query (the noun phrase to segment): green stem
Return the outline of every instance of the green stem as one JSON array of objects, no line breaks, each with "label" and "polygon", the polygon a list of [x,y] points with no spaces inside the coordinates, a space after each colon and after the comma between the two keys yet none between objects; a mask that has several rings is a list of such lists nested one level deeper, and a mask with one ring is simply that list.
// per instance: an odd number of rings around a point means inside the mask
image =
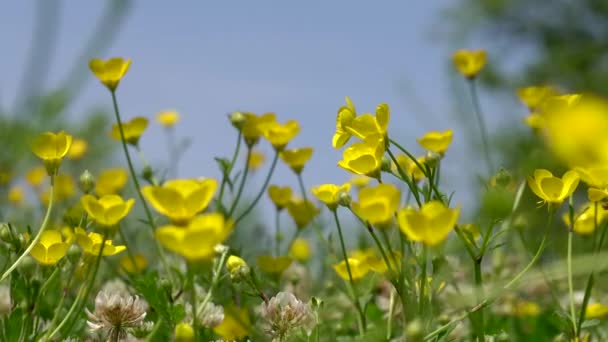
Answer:
[{"label": "green stem", "polygon": [[573,286],[572,267],[572,243],[573,231],[569,229],[568,236],[567,259],[568,284],[569,291],[570,311],[571,319],[574,333],[574,337],[577,338],[578,336],[578,328],[575,309],[574,294]]},{"label": "green stem", "polygon": [[234,226],[235,226],[251,212],[255,206],[259,201],[265,192],[268,185],[276,167],[279,155],[280,153],[276,152],[271,165],[270,169],[261,189],[256,196],[253,201],[245,210],[235,221]]},{"label": "green stem", "polygon": [[216,201],[218,207],[224,210],[222,201],[226,185],[230,178],[231,171],[232,171],[236,162],[237,157],[240,150],[242,139],[242,134],[239,130],[239,134],[237,136],[237,141],[235,149],[231,160],[228,168],[223,176],[218,197]]},{"label": "green stem", "polygon": [[192,327],[194,331],[194,341],[197,341],[198,331],[197,307],[196,289],[194,278],[194,273],[192,269],[192,265],[188,263],[187,270],[187,274],[189,283],[191,298],[190,297],[192,309]]},{"label": "green stem", "polygon": [[[478,298],[477,300],[478,304],[482,302],[484,296],[482,272],[481,270],[482,256],[474,259],[474,266],[475,278],[476,290]],[[482,307],[476,312],[477,330],[477,341],[482,342],[485,340],[485,334],[484,311]]]},{"label": "green stem", "polygon": [[226,250],[222,253],[216,268],[213,272],[213,277],[212,282],[204,299],[201,305],[200,311],[203,313],[206,307],[212,296],[213,291],[219,282],[221,273],[228,254],[229,249],[227,247]]},{"label": "green stem", "polygon": [[421,273],[419,287],[420,285],[419,308],[419,315],[424,318],[424,312],[426,300],[427,275],[427,269],[428,247],[425,245],[423,245],[422,252]]},{"label": "green stem", "polygon": [[395,156],[390,149],[387,148],[387,152],[389,155],[391,159],[395,164],[398,171],[401,177],[406,183],[410,189],[411,193],[413,194],[418,205],[418,206],[422,206],[422,203],[419,196],[418,191],[417,185],[415,184],[413,180],[408,177],[398,162]]},{"label": "green stem", "polygon": [[398,273],[394,270],[393,270],[392,266],[380,241],[374,231],[374,229],[368,222],[366,225],[367,229],[378,248],[390,274],[392,279],[398,279]]},{"label": "green stem", "polygon": [[[280,255],[280,238],[281,240],[280,231],[280,210],[276,208],[275,215],[275,255],[278,256]],[[300,229],[296,230],[299,231],[299,230]]]},{"label": "green stem", "polygon": [[137,266],[135,257],[129,245],[125,235],[120,225],[121,224],[118,224],[117,229],[122,240],[126,247],[127,253],[129,258],[132,263],[134,271],[135,270],[137,270]]},{"label": "green stem", "polygon": [[484,155],[487,168],[488,174],[491,174],[493,168],[490,156],[488,139],[488,135],[486,126],[481,110],[480,102],[478,97],[476,84],[474,79],[469,80],[472,104],[474,108],[474,111],[479,128],[482,142],[483,150]]},{"label": "green stem", "polygon": [[59,302],[56,307],[53,318],[51,322],[48,326],[45,336],[40,340],[47,341],[51,339],[52,335],[47,337],[46,335],[51,332],[51,330],[56,323],[60,316],[59,314],[71,285],[74,278],[74,274],[77,267],[77,263],[75,263],[71,269],[70,275],[68,279],[68,282],[64,288],[64,292]]},{"label": "green stem", "polygon": [[[136,191],[144,209],[149,226],[154,237],[155,226],[153,218],[149,207],[141,191],[141,187],[130,156],[125,138],[124,131],[115,91],[111,91],[111,94],[116,121],[119,128],[121,138],[121,142],[123,150]],[[173,275],[168,265],[162,248],[158,240],[154,239],[156,248],[162,264],[173,284]]]},{"label": "green stem", "polygon": [[[331,252],[331,246],[323,234],[323,230],[316,217],[314,217],[312,223],[318,238],[325,246],[330,254]],[[308,195],[301,173],[297,173],[298,184],[299,186],[302,197],[308,203]]]},{"label": "green stem", "polygon": [[12,272],[22,262],[26,256],[28,256],[33,248],[39,241],[43,233],[46,229],[49,224],[52,211],[54,203],[54,184],[55,176],[51,174],[50,179],[50,185],[49,194],[50,192],[49,204],[44,218],[38,233],[33,240],[32,240],[27,248],[15,262],[4,273],[0,279],[0,282],[4,281]]},{"label": "green stem", "polygon": [[246,157],[245,165],[243,173],[236,196],[228,212],[228,217],[231,217],[236,209],[244,190],[244,186],[248,175],[250,167],[249,166],[250,161],[252,152],[252,148],[248,146]]},{"label": "green stem", "polygon": [[341,227],[337,213],[337,211],[333,209],[333,214],[336,224],[339,236],[342,252],[350,282],[353,298],[354,303],[359,315],[361,323],[359,331],[360,335],[363,336],[365,332],[366,328],[366,322],[365,315],[360,305],[359,297],[358,292],[353,279],[345,245]]}]

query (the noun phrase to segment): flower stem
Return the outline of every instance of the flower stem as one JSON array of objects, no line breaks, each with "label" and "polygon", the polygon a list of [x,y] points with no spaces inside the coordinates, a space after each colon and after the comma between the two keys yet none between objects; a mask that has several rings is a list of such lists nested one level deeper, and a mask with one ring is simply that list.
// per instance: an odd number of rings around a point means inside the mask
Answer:
[{"label": "flower stem", "polygon": [[481,110],[480,102],[478,97],[476,84],[474,79],[470,79],[469,82],[472,104],[474,108],[474,111],[479,128],[482,142],[484,156],[488,173],[490,175],[493,169],[489,151],[488,136],[486,125]]},{"label": "flower stem", "polygon": [[[276,208],[275,215],[275,255],[278,256],[280,255],[280,238],[281,240],[280,231],[280,210]],[[296,230],[299,231],[299,230],[300,229]]]},{"label": "flower stem", "polygon": [[[113,106],[116,120],[120,133],[122,146],[132,179],[136,189],[136,191],[144,209],[148,223],[154,237],[155,226],[153,218],[149,207],[141,191],[141,187],[130,156],[124,134],[123,126],[118,105],[115,91],[111,91]],[[162,248],[159,241],[154,239],[156,248],[160,258],[161,262],[171,281],[173,284],[173,275],[168,265]]]},{"label": "flower stem", "polygon": [[230,178],[231,171],[233,170],[242,143],[242,134],[239,130],[239,134],[237,136],[237,141],[236,145],[228,170],[226,170],[221,183],[220,188],[219,194],[216,201],[217,205],[223,213],[224,210],[222,201],[226,185]]},{"label": "flower stem", "polygon": [[213,291],[219,282],[220,277],[222,269],[226,260],[229,250],[227,247],[226,249],[221,255],[218,263],[213,273],[213,277],[212,282],[204,299],[201,305],[200,312],[204,312],[205,309],[212,296]]},{"label": "flower stem", "polygon": [[342,252],[350,282],[353,298],[354,303],[360,318],[359,332],[362,337],[365,333],[366,327],[366,320],[365,315],[360,305],[358,293],[355,283],[353,279],[351,269],[349,263],[345,245],[341,227],[338,216],[336,210],[333,210],[333,214],[336,224],[339,236]]},{"label": "flower stem", "polygon": [[49,202],[46,213],[38,233],[30,243],[26,249],[21,255],[4,273],[0,279],[0,283],[7,278],[12,272],[24,259],[31,251],[40,239],[42,234],[46,229],[49,224],[50,219],[54,203],[54,184],[55,176],[51,174],[50,179]]},{"label": "flower stem", "polygon": [[189,262],[187,268],[187,273],[190,290],[191,298],[190,297],[192,309],[192,326],[194,333],[194,341],[197,341],[198,332],[197,305],[196,290],[194,278],[194,274],[192,266]]},{"label": "flower stem", "polygon": [[[483,281],[481,267],[482,260],[482,256],[479,257],[473,260],[474,264],[475,281],[476,287],[476,291],[478,298],[477,300],[478,304],[482,302],[484,296],[483,291]],[[475,314],[477,323],[477,340],[481,342],[485,341],[485,334],[484,311],[482,306]]]},{"label": "flower stem", "polygon": [[577,338],[578,336],[578,328],[575,309],[574,296],[573,284],[572,269],[572,243],[573,231],[569,229],[568,236],[567,259],[568,286],[569,290],[570,312],[572,324],[573,325],[574,337]]},{"label": "flower stem", "polygon": [[249,166],[250,161],[252,153],[252,148],[248,146],[246,157],[245,165],[243,173],[236,196],[228,212],[228,217],[231,217],[236,209],[244,190],[244,186],[248,176],[250,167]]},{"label": "flower stem", "polygon": [[[390,149],[387,148],[387,152],[389,155],[392,161],[394,162],[399,173],[402,178],[406,183],[410,189],[410,193],[412,193],[413,194],[416,201],[419,206],[423,206],[419,196],[418,191],[417,185],[415,184],[413,180],[408,177],[398,162],[395,156]],[[404,148],[403,151],[407,151]],[[418,163],[417,160],[416,163]]]},{"label": "flower stem", "polygon": [[264,193],[268,185],[276,167],[279,155],[280,153],[276,152],[271,165],[270,169],[261,189],[256,196],[254,200],[236,220],[234,224],[235,226],[244,218],[251,212]]},{"label": "flower stem", "polygon": [[421,273],[419,287],[420,285],[419,308],[419,314],[422,318],[424,315],[426,299],[427,275],[427,270],[428,248],[426,245],[423,245],[422,250],[422,254]]}]

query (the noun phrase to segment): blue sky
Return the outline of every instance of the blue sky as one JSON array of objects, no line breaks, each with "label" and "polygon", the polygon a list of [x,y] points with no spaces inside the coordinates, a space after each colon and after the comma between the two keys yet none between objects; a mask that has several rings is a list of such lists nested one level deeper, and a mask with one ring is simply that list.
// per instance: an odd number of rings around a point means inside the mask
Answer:
[{"label": "blue sky", "polygon": [[[220,176],[212,157],[229,155],[233,147],[236,133],[226,120],[226,114],[233,111],[276,112],[280,120],[298,119],[303,131],[289,146],[294,147],[313,146],[315,153],[305,172],[308,185],[347,181],[350,175],[335,165],[342,153],[331,148],[336,111],[344,102],[344,96],[349,95],[360,112],[370,112],[381,102],[389,103],[391,110],[390,134],[416,153],[423,153],[414,140],[426,131],[457,127],[451,101],[454,95],[450,85],[455,76],[450,63],[451,48],[433,35],[444,21],[441,11],[450,5],[450,1],[336,1],[303,2],[265,1],[206,2],[202,1],[162,2],[135,2],[125,26],[112,46],[102,57],[120,56],[133,58],[132,67],[119,88],[118,97],[124,118],[142,115],[152,118],[157,111],[173,108],[181,112],[182,120],[177,129],[178,135],[192,137],[192,144],[180,165],[181,177]],[[12,103],[25,63],[33,24],[34,1],[4,3],[0,15],[0,39],[4,44],[0,94],[5,105]],[[76,57],[102,11],[104,2],[62,1],[58,40],[48,81],[41,86],[51,90],[74,63],[81,63],[87,69],[86,60],[77,62]],[[77,103],[70,108],[70,116],[76,118],[88,108],[95,106],[110,106],[109,94],[90,76]],[[454,144],[445,162],[444,178],[459,177],[453,188],[464,188],[461,176],[470,147],[462,146],[457,129]],[[160,129],[153,125],[142,139],[143,150],[153,163],[162,163],[166,158],[165,140]],[[286,167],[279,166],[275,179],[278,184],[295,184],[295,180]],[[457,193],[456,199],[466,199],[467,194]],[[261,184],[262,172],[253,181]]]}]

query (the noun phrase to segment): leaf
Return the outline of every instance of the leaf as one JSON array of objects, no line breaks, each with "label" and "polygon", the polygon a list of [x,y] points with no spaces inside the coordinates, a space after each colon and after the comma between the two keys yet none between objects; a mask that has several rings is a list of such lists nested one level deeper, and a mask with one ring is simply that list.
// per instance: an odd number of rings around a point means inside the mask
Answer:
[{"label": "leaf", "polygon": [[170,301],[164,289],[159,286],[160,282],[157,272],[152,272],[142,277],[135,280],[135,287],[140,294],[144,297],[150,306],[164,321],[169,322],[173,325],[174,323],[174,310],[176,309],[170,307]]}]

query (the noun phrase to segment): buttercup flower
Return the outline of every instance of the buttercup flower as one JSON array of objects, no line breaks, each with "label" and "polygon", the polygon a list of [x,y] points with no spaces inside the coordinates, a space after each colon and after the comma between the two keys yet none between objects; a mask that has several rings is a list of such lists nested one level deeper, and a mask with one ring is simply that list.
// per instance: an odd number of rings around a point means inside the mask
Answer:
[{"label": "buttercup flower", "polygon": [[43,160],[46,169],[48,174],[52,175],[56,174],[63,158],[67,155],[72,143],[72,136],[62,131],[58,133],[47,132],[43,133],[36,138],[33,143],[32,148],[33,153]]},{"label": "buttercup flower", "polygon": [[234,255],[230,255],[227,260],[226,263],[226,267],[229,272],[229,273],[233,274],[238,272],[242,267],[248,267],[247,263],[243,259],[239,257]]},{"label": "buttercup flower", "polygon": [[279,155],[282,160],[297,174],[301,173],[305,165],[312,156],[313,152],[313,148],[299,148],[286,150],[281,151]]},{"label": "buttercup flower", "polygon": [[211,259],[215,254],[214,247],[224,241],[232,231],[232,223],[228,221],[219,213],[211,213],[198,216],[191,220],[187,226],[181,227],[169,225],[158,228],[155,233],[156,237],[164,247],[173,252],[182,256],[190,261],[207,260]]},{"label": "buttercup flower", "polygon": [[325,184],[317,186],[312,189],[312,193],[331,210],[336,210],[337,206],[338,206],[339,198],[342,193],[347,193],[350,191],[351,185],[350,183],[346,183],[341,185],[329,184]]},{"label": "buttercup flower", "polygon": [[287,337],[293,332],[303,328],[311,330],[314,323],[314,316],[311,307],[297,298],[292,293],[286,292],[279,292],[276,296],[272,298],[266,303],[262,303],[261,316],[265,321],[265,331],[274,339],[280,341]]},{"label": "buttercup flower", "polygon": [[289,186],[281,187],[274,185],[268,186],[268,194],[270,198],[274,204],[277,210],[282,210],[291,201],[292,197],[292,190]]},{"label": "buttercup flower", "polygon": [[[595,230],[595,223],[597,219],[598,226],[604,222],[607,217],[607,213],[604,209],[599,206],[596,218],[595,208],[591,205],[587,204],[580,209],[575,215],[574,218],[573,231],[579,234],[583,235],[587,235],[592,234]],[[564,213],[562,217],[563,221],[569,229],[571,226],[570,217],[569,213]]]},{"label": "buttercup flower", "polygon": [[179,114],[175,111],[163,111],[156,114],[156,119],[158,123],[167,128],[172,127],[178,122],[180,118]]},{"label": "buttercup flower", "polygon": [[105,227],[111,227],[115,225],[127,215],[133,206],[135,201],[131,199],[124,201],[123,198],[117,195],[107,195],[103,196],[99,199],[92,195],[84,195],[81,199],[81,203],[83,207],[94,221],[99,225]]},{"label": "buttercup flower", "polygon": [[42,233],[39,241],[33,247],[30,254],[33,258],[41,264],[46,266],[55,265],[58,261],[64,257],[69,247],[68,243],[64,242],[61,233],[55,230],[44,230]]},{"label": "buttercup flower", "polygon": [[606,305],[599,303],[589,303],[586,308],[585,315],[586,319],[596,319],[605,318],[608,314],[608,305]]},{"label": "buttercup flower", "polygon": [[111,58],[105,61],[98,59],[92,59],[89,63],[90,69],[93,73],[110,91],[114,92],[116,89],[120,81],[129,69],[131,63],[131,59],[115,58]]},{"label": "buttercup flower", "polygon": [[303,199],[292,199],[287,205],[287,209],[289,214],[294,221],[298,229],[302,229],[311,222],[314,218],[319,212],[319,209],[315,207],[314,203]]},{"label": "buttercup flower", "polygon": [[242,113],[245,119],[241,129],[242,134],[244,139],[248,146],[252,146],[256,144],[259,140],[259,139],[263,134],[266,127],[272,123],[276,122],[276,117],[274,113],[267,113],[260,116],[252,113]]},{"label": "buttercup flower", "polygon": [[87,317],[88,315],[87,325],[92,332],[105,331],[111,339],[116,341],[121,340],[127,337],[127,329],[138,327],[143,324],[145,318],[147,313],[148,306],[146,302],[137,296],[123,296],[121,293],[100,291],[97,295],[95,301],[95,309],[93,313],[86,309]]},{"label": "buttercup flower", "polygon": [[46,170],[43,166],[40,166],[32,168],[26,172],[25,178],[28,184],[34,188],[37,188],[41,186],[44,181],[47,174]]},{"label": "buttercup flower", "polygon": [[25,195],[23,188],[20,186],[14,186],[9,189],[7,197],[10,203],[16,206],[18,206],[22,205],[24,201]]},{"label": "buttercup flower", "polygon": [[531,113],[523,119],[524,123],[534,130],[538,130],[544,127],[545,125],[545,120],[543,115],[539,113],[535,112]]},{"label": "buttercup flower", "polygon": [[[148,125],[148,119],[144,117],[135,117],[129,121],[122,123],[122,127],[125,141],[129,144],[133,146],[137,146],[140,138],[143,133],[146,129]],[[117,141],[121,141],[121,137],[120,128],[118,124],[113,124],[111,129],[110,136]]]},{"label": "buttercup flower", "polygon": [[[102,245],[103,240],[103,236],[97,233],[93,232],[88,233],[81,228],[77,227],[74,232],[76,240],[78,244],[82,249],[84,253],[90,256],[98,256],[100,252]],[[113,245],[112,240],[106,239],[105,244],[103,248],[102,255],[105,256],[109,256],[114,255],[126,250],[126,246],[122,245]]]},{"label": "buttercup flower", "polygon": [[175,328],[174,337],[175,342],[193,342],[195,334],[194,335],[194,330],[191,325],[188,324],[184,322],[178,323]]},{"label": "buttercup flower", "polygon": [[541,312],[541,308],[537,303],[523,300],[519,300],[515,305],[513,315],[520,317],[533,317],[538,316]]},{"label": "buttercup flower", "polygon": [[189,179],[177,179],[168,181],[162,186],[146,186],[142,188],[142,192],[145,197],[156,210],[163,215],[167,216],[174,224],[180,225],[184,225],[196,215],[206,209],[212,199],[217,187],[217,181],[213,179],[205,179],[201,181]]},{"label": "buttercup flower", "polygon": [[249,335],[251,328],[251,321],[247,309],[243,308],[238,308],[231,306],[224,309],[224,320],[212,330],[226,341],[231,341],[240,340]]},{"label": "buttercup flower", "polygon": [[141,272],[147,268],[148,262],[146,257],[142,254],[136,254],[132,258],[128,255],[123,256],[120,260],[120,267],[124,270],[129,273],[134,273]]},{"label": "buttercup flower", "polygon": [[459,73],[469,79],[474,79],[481,70],[485,67],[487,59],[487,53],[483,50],[466,50],[462,49],[455,52],[452,57],[455,66]]},{"label": "buttercup flower", "polygon": [[374,187],[363,188],[359,193],[359,202],[352,203],[352,208],[357,216],[375,226],[382,228],[391,223],[400,203],[400,190],[393,185],[384,183],[386,184],[380,184]]},{"label": "buttercup flower", "polygon": [[[370,270],[369,265],[361,260],[352,258],[347,258],[353,280],[357,280],[363,278]],[[345,280],[350,280],[348,270],[346,266],[346,261],[342,260],[342,261],[332,266],[339,277]]]},{"label": "buttercup flower", "polygon": [[[384,273],[388,271],[388,266],[381,256],[380,256],[372,248],[364,250],[357,250],[349,253],[349,259],[355,259],[359,261],[362,267],[368,267],[370,271],[378,273]],[[389,262],[394,269],[399,269],[400,264],[395,264],[395,261],[399,262],[401,259],[401,254],[395,250],[392,255],[388,253],[388,258]]]},{"label": "buttercup flower", "polygon": [[358,142],[353,144],[344,150],[343,155],[343,159],[338,162],[339,166],[353,173],[363,175],[374,177],[378,174],[382,163],[382,158],[385,151],[384,139],[376,139],[376,137],[371,137],[362,142]]},{"label": "buttercup flower", "polygon": [[311,255],[311,249],[308,240],[301,238],[296,238],[292,243],[289,249],[289,255],[295,259],[302,262],[307,262]]},{"label": "buttercup flower", "polygon": [[608,167],[592,167],[586,168],[578,167],[574,169],[579,175],[582,181],[586,183],[589,186],[588,191],[588,197],[590,201],[595,202],[603,201],[608,199]]},{"label": "buttercup flower", "polygon": [[260,269],[265,272],[271,274],[281,274],[286,269],[290,266],[293,261],[292,257],[286,256],[276,256],[278,257],[267,255],[262,255],[257,257],[256,261]]},{"label": "buttercup flower", "polygon": [[575,190],[579,182],[579,175],[574,171],[567,171],[561,179],[553,176],[553,175],[550,171],[543,169],[536,169],[533,177],[528,176],[527,181],[530,188],[533,192],[545,202],[558,205],[562,203],[564,199],[570,196]]},{"label": "buttercup flower", "polygon": [[527,106],[530,110],[532,112],[540,108],[540,105],[546,100],[551,97],[559,94],[559,91],[553,87],[544,85],[545,86],[533,86],[521,88],[517,89],[517,95],[522,103]]},{"label": "buttercup flower", "polygon": [[426,133],[423,137],[417,139],[418,144],[428,151],[434,152],[443,155],[448,148],[452,141],[453,133],[451,129],[449,129],[443,132],[436,132],[434,131]]},{"label": "buttercup flower", "polygon": [[299,123],[295,120],[291,120],[283,124],[281,124],[275,121],[270,122],[265,124],[262,129],[262,133],[266,140],[268,140],[277,151],[283,150],[286,145],[299,133],[300,129]]},{"label": "buttercup flower", "polygon": [[254,171],[259,169],[264,163],[265,159],[265,157],[264,153],[258,150],[252,150],[251,153],[248,166],[250,170]]},{"label": "buttercup flower", "polygon": [[364,175],[354,175],[350,180],[349,182],[359,189],[364,187],[368,185],[372,178],[369,177]]},{"label": "buttercup flower", "polygon": [[[403,154],[401,154],[396,156],[397,161],[400,168],[404,171],[407,176],[411,177],[414,181],[418,181],[425,177],[424,174],[424,170],[420,169],[416,163],[410,158]],[[424,156],[416,158],[416,159],[420,165],[424,167],[427,158]]]},{"label": "buttercup flower", "polygon": [[401,209],[398,213],[398,220],[400,228],[405,235],[410,239],[414,241],[420,241],[425,244],[430,246],[434,246],[444,241],[457,222],[460,209],[451,209],[447,207],[439,201],[435,200],[424,204],[419,210],[408,208]]},{"label": "buttercup flower", "polygon": [[351,133],[346,130],[346,126],[350,124],[354,120],[356,116],[356,110],[352,102],[349,97],[345,98],[347,105],[340,107],[337,114],[336,123],[336,131],[332,139],[332,146],[335,148],[339,148],[345,145],[351,137]]},{"label": "buttercup flower", "polygon": [[123,168],[114,168],[102,170],[97,178],[97,181],[95,185],[95,191],[97,195],[101,196],[114,194],[118,194],[123,189],[127,182],[128,176],[127,170]]},{"label": "buttercup flower", "polygon": [[67,156],[71,159],[79,159],[83,157],[86,152],[88,148],[88,144],[86,140],[82,139],[73,139],[72,144],[68,152]]},{"label": "buttercup flower", "polygon": [[354,118],[350,123],[344,125],[344,129],[361,140],[365,140],[369,137],[374,137],[377,139],[386,139],[387,135],[388,126],[390,119],[390,111],[389,106],[385,103],[381,103],[376,108],[376,115],[368,114],[363,114]]}]

